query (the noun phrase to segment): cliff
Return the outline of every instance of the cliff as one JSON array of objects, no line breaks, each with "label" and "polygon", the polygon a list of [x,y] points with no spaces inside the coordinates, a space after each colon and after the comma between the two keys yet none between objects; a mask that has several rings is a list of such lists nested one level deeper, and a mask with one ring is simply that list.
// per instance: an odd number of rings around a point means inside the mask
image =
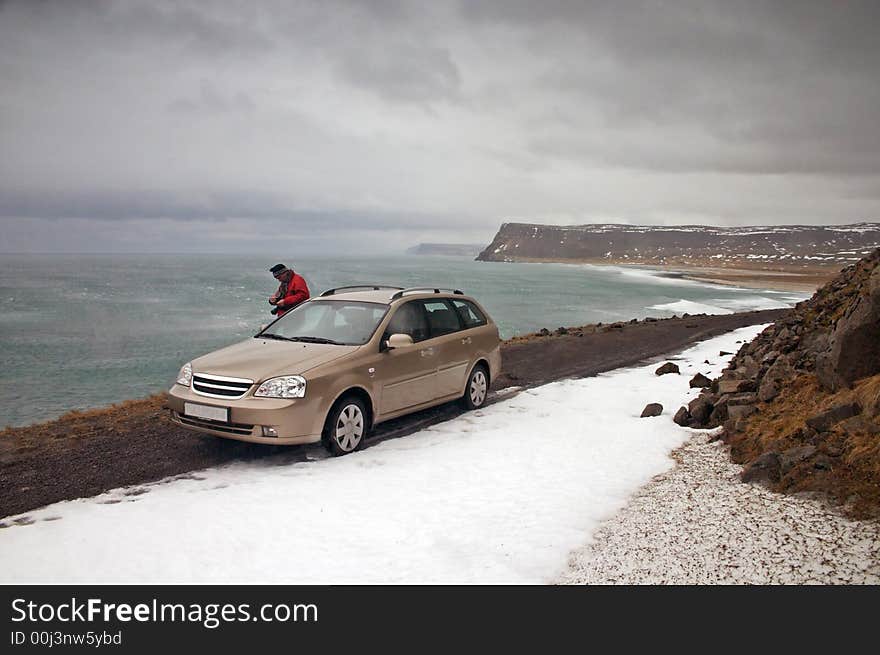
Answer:
[{"label": "cliff", "polygon": [[611,224],[595,224],[568,226],[558,226],[517,223],[504,223],[489,246],[477,256],[479,261],[574,261],[603,263],[630,263],[650,265],[684,264],[722,266],[754,265],[789,267],[793,265],[828,266],[839,267],[857,261],[872,249],[880,246],[880,223],[864,223],[835,226],[803,226],[799,225],[743,227],[687,226],[646,226]]}]

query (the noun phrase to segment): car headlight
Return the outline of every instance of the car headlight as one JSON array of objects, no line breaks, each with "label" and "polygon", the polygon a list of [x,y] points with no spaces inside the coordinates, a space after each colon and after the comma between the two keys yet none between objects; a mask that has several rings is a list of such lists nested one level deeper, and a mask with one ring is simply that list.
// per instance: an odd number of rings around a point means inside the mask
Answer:
[{"label": "car headlight", "polygon": [[297,375],[274,378],[267,380],[260,385],[254,395],[258,397],[287,398],[304,398],[306,389],[306,379]]},{"label": "car headlight", "polygon": [[189,387],[191,385],[193,373],[191,363],[186,363],[180,370],[177,378],[176,383],[180,385]]}]

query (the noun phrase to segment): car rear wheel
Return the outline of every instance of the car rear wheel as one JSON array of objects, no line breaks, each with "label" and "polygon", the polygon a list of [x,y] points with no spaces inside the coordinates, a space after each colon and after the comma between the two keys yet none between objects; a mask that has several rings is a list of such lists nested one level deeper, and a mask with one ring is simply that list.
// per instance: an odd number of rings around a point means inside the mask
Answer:
[{"label": "car rear wheel", "polygon": [[367,413],[364,404],[360,399],[353,397],[343,398],[343,399],[334,406],[328,417],[324,435],[324,444],[332,454],[339,456],[347,454],[358,450],[363,444],[368,431]]},{"label": "car rear wheel", "polygon": [[489,383],[488,373],[484,365],[478,364],[472,371],[468,379],[464,396],[462,398],[462,403],[466,409],[473,410],[481,407],[485,404],[488,393]]}]

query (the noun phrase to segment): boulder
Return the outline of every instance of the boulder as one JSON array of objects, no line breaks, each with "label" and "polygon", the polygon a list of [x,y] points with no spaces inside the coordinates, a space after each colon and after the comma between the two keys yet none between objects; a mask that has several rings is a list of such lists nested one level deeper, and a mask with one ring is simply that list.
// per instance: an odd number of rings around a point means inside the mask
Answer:
[{"label": "boulder", "polygon": [[746,418],[757,412],[757,408],[753,405],[728,405],[727,410],[727,415],[729,420],[737,420]]},{"label": "boulder", "polygon": [[673,421],[677,424],[684,427],[689,427],[691,423],[692,418],[687,408],[682,406],[676,413],[673,418]]},{"label": "boulder", "polygon": [[858,403],[852,402],[838,405],[813,416],[806,420],[806,425],[819,432],[825,432],[838,423],[844,420],[861,413],[861,407]]},{"label": "boulder", "polygon": [[649,403],[643,410],[640,416],[641,418],[658,416],[662,414],[663,408],[662,404],[658,403]]},{"label": "boulder", "polygon": [[551,334],[549,330],[546,328],[542,328],[539,332],[540,335],[543,336],[548,336]]},{"label": "boulder", "polygon": [[815,446],[811,445],[804,445],[791,448],[784,451],[779,455],[780,467],[780,471],[781,475],[785,475],[795,466],[813,456],[817,450]]},{"label": "boulder", "polygon": [[690,388],[707,388],[711,386],[712,381],[706,376],[701,373],[697,373],[691,380],[689,384]]},{"label": "boulder", "polygon": [[750,380],[730,379],[722,379],[718,385],[718,394],[733,394],[748,391],[753,391],[754,381]]},{"label": "boulder", "polygon": [[699,396],[691,401],[686,409],[695,424],[704,425],[708,423],[714,407],[708,396]]},{"label": "boulder", "polygon": [[778,380],[769,378],[766,375],[762,380],[758,390],[758,399],[762,402],[769,402],[778,396],[780,392],[780,386]]},{"label": "boulder", "polygon": [[733,353],[726,351],[723,350],[719,352],[719,356],[725,356],[732,355]]},{"label": "boulder", "polygon": [[747,392],[743,393],[738,393],[730,395],[727,401],[728,407],[739,405],[754,405],[757,401],[757,394],[753,392]]},{"label": "boulder", "polygon": [[555,333],[558,335],[567,335],[569,332],[567,328],[563,327],[560,327],[556,329]]},{"label": "boulder", "polygon": [[654,373],[659,376],[672,373],[679,374],[680,372],[679,368],[676,364],[671,362],[667,362],[658,368]]},{"label": "boulder", "polygon": [[832,333],[829,350],[818,357],[816,363],[816,374],[823,387],[829,391],[836,391],[842,388],[851,386],[854,381],[880,372],[880,267],[876,267],[870,277],[863,294],[857,297],[843,316],[838,321]]},{"label": "boulder", "polygon": [[781,469],[780,458],[778,454],[774,452],[768,452],[763,454],[745,467],[740,476],[743,482],[778,482],[781,476]]}]

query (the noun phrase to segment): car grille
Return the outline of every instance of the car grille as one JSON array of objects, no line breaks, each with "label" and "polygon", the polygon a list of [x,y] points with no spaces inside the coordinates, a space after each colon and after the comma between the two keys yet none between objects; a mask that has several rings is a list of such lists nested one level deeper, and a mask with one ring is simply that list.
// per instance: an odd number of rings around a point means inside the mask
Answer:
[{"label": "car grille", "polygon": [[254,425],[231,423],[227,423],[191,417],[176,413],[176,417],[182,424],[191,426],[204,428],[226,433],[240,435],[252,435]]},{"label": "car grille", "polygon": [[199,374],[193,375],[192,386],[195,393],[206,396],[219,398],[232,399],[236,399],[242,397],[250,388],[253,384],[252,380],[204,374]]}]

